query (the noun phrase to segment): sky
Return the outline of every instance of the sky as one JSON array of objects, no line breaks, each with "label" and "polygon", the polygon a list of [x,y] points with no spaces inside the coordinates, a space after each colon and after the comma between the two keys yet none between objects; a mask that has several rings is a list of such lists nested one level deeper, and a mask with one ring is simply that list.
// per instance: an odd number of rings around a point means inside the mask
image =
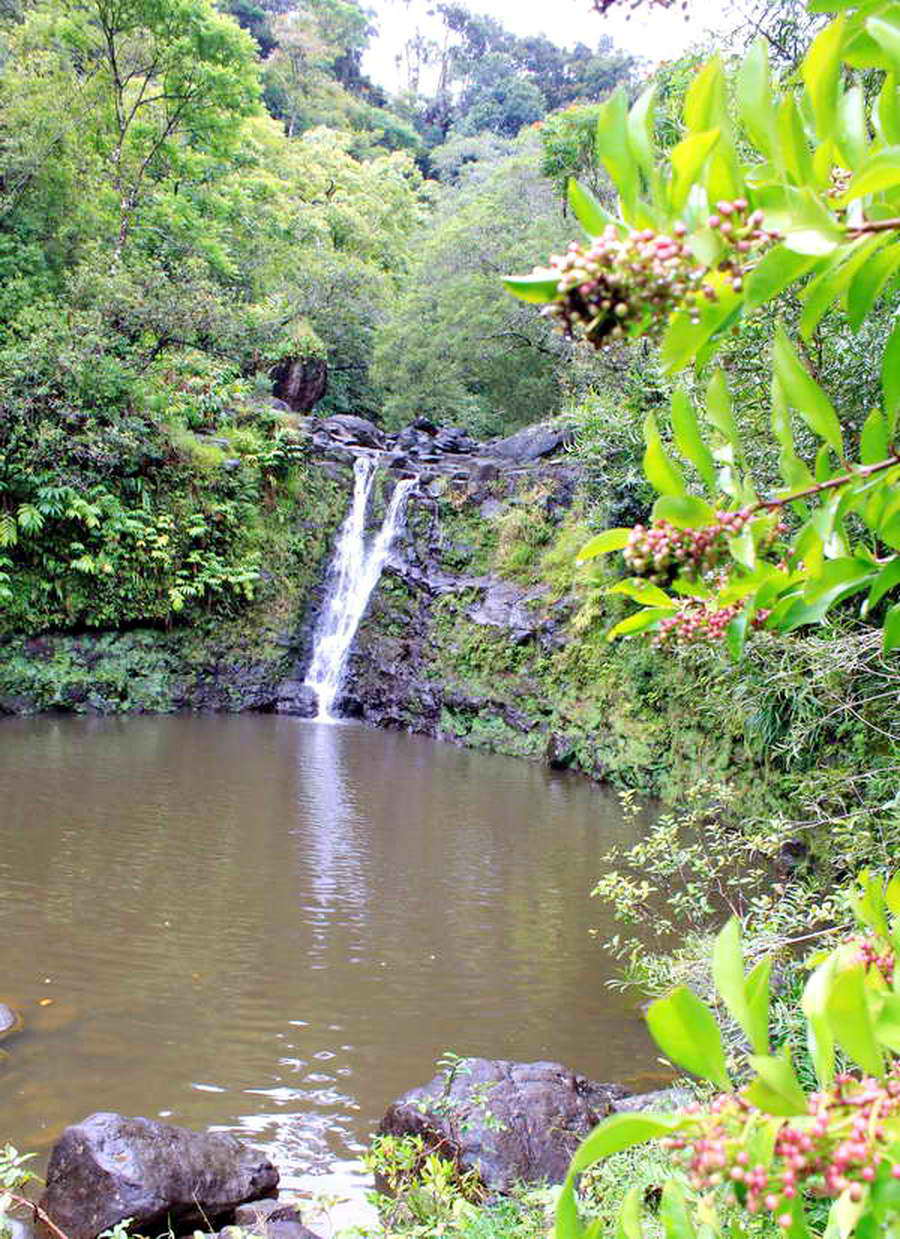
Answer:
[{"label": "sky", "polygon": [[[579,41],[592,47],[606,33],[617,45],[653,63],[677,56],[700,36],[696,15],[689,25],[680,9],[663,10],[652,6],[640,9],[629,17],[624,11],[613,11],[603,18],[592,8],[590,0],[466,0],[470,9],[496,18],[518,35],[545,34],[559,45],[570,46]],[[375,11],[379,35],[367,56],[366,69],[374,79],[390,90],[398,90],[402,84],[395,62],[397,52],[417,27],[426,33],[435,29],[435,23],[427,16],[435,0],[369,0]]]}]

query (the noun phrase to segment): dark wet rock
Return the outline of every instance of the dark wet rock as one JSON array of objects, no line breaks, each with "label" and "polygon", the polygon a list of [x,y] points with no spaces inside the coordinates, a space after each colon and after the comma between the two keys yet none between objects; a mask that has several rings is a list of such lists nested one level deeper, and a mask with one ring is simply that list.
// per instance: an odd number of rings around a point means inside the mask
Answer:
[{"label": "dark wet rock", "polygon": [[129,1217],[133,1231],[154,1236],[170,1228],[179,1234],[206,1222],[220,1223],[230,1221],[238,1205],[273,1194],[278,1185],[278,1172],[269,1160],[229,1134],[198,1133],[145,1118],[128,1118],[112,1113],[98,1113],[65,1130],[51,1154],[41,1206],[70,1239],[90,1239]]},{"label": "dark wet rock", "polygon": [[551,455],[573,441],[574,433],[571,427],[547,424],[546,423],[527,427],[510,436],[493,443],[490,447],[491,454],[517,464],[530,463]]},{"label": "dark wet rock", "polygon": [[555,1062],[524,1063],[468,1058],[454,1072],[437,1076],[427,1085],[406,1094],[389,1108],[378,1130],[383,1134],[423,1136],[427,1144],[466,1169],[476,1169],[489,1190],[507,1191],[517,1182],[562,1182],[577,1144],[612,1108],[625,1091],[616,1085],[595,1083]]},{"label": "dark wet rock", "polygon": [[425,416],[417,416],[412,423],[412,426],[415,430],[424,432],[429,435],[433,435],[437,432],[438,428],[435,423]]},{"label": "dark wet rock", "polygon": [[545,749],[546,760],[551,769],[560,770],[568,769],[576,759],[575,747],[576,743],[574,737],[555,733],[551,733],[548,737]]},{"label": "dark wet rock", "polygon": [[304,718],[312,718],[316,716],[318,709],[318,703],[316,693],[311,687],[296,679],[291,679],[285,681],[279,686],[275,706],[276,713],[297,716]]},{"label": "dark wet rock", "polygon": [[4,1003],[0,1002],[0,1038],[18,1030],[22,1025],[22,1021],[20,1015],[12,1008]]},{"label": "dark wet rock", "polygon": [[466,432],[456,427],[445,427],[438,431],[433,441],[436,450],[453,454],[469,453],[475,450],[478,445]]},{"label": "dark wet rock", "polygon": [[677,1111],[686,1108],[695,1099],[687,1088],[672,1087],[643,1094],[631,1095],[618,1099],[612,1104],[615,1113],[629,1113],[646,1111],[663,1112]]},{"label": "dark wet rock", "polygon": [[330,436],[346,444],[374,448],[384,447],[385,439],[383,434],[374,423],[364,418],[349,414],[337,414],[322,420],[319,424],[319,428]]},{"label": "dark wet rock", "polygon": [[295,412],[310,413],[326,393],[328,384],[328,370],[325,360],[314,358],[303,359],[295,358],[287,358],[275,366],[271,372],[274,397]]},{"label": "dark wet rock", "polygon": [[319,1239],[314,1233],[303,1224],[301,1214],[293,1204],[276,1200],[264,1200],[237,1207],[234,1216],[234,1227],[225,1228],[220,1234],[220,1239],[244,1239],[240,1232],[249,1233],[262,1239]]}]

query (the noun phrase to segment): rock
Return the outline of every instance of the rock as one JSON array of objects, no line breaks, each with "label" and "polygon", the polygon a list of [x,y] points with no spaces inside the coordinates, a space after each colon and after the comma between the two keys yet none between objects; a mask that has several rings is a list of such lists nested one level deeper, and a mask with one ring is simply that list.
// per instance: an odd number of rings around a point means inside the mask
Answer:
[{"label": "rock", "polygon": [[70,1239],[91,1239],[128,1217],[133,1231],[154,1236],[170,1227],[177,1234],[204,1223],[229,1221],[238,1205],[273,1194],[280,1178],[272,1162],[229,1134],[198,1133],[145,1118],[127,1118],[115,1113],[98,1113],[67,1129],[52,1149],[41,1206]]},{"label": "rock", "polygon": [[440,451],[455,454],[468,453],[473,451],[477,446],[474,440],[458,427],[447,427],[438,431],[433,440],[434,448]]},{"label": "rock", "polygon": [[518,643],[534,635],[541,626],[541,620],[527,604],[542,594],[542,590],[523,591],[511,582],[492,579],[482,600],[467,611],[468,618],[477,624],[501,628],[509,632],[512,640]]},{"label": "rock", "polygon": [[551,733],[548,737],[545,750],[546,761],[552,770],[564,770],[569,768],[575,759],[575,741],[573,737]]},{"label": "rock", "polygon": [[614,1100],[625,1093],[619,1086],[595,1083],[554,1062],[523,1063],[466,1058],[454,1072],[438,1075],[427,1085],[404,1095],[389,1108],[378,1129],[382,1135],[421,1135],[429,1146],[457,1161],[464,1170],[476,1169],[488,1189],[504,1192],[518,1182],[563,1182],[574,1149],[595,1124],[611,1112]]},{"label": "rock", "polygon": [[552,425],[544,423],[528,427],[491,445],[490,450],[492,454],[517,464],[529,463],[550,455],[571,442],[575,436],[572,427]]},{"label": "rock", "polygon": [[299,716],[303,718],[314,718],[318,711],[318,703],[316,693],[311,687],[296,679],[283,681],[279,686],[275,704],[275,711],[280,714]]},{"label": "rock", "polygon": [[303,1224],[301,1214],[292,1203],[273,1200],[263,1200],[236,1208],[234,1216],[234,1227],[228,1227],[220,1232],[220,1239],[245,1239],[241,1232],[249,1233],[262,1239],[319,1239],[316,1235]]},{"label": "rock", "polygon": [[317,358],[306,359],[296,358],[287,358],[275,366],[271,372],[274,398],[284,402],[293,412],[310,413],[326,393],[328,382],[328,369],[325,361]]},{"label": "rock", "polygon": [[22,1027],[22,1021],[20,1015],[12,1008],[4,1003],[0,1002],[0,1038],[4,1037],[9,1034],[16,1031]]},{"label": "rock", "polygon": [[332,437],[342,442],[365,447],[380,448],[384,446],[384,436],[375,424],[364,418],[349,414],[336,414],[319,422],[319,430],[324,430]]},{"label": "rock", "polygon": [[502,501],[494,498],[487,498],[481,504],[479,510],[483,519],[492,520],[500,516],[505,511],[505,506]]},{"label": "rock", "polygon": [[694,1099],[689,1089],[673,1087],[647,1093],[623,1097],[614,1101],[612,1107],[615,1113],[629,1113],[645,1111],[664,1112],[685,1109]]},{"label": "rock", "polygon": [[430,435],[437,433],[437,426],[431,420],[424,416],[417,416],[412,423],[412,428]]}]

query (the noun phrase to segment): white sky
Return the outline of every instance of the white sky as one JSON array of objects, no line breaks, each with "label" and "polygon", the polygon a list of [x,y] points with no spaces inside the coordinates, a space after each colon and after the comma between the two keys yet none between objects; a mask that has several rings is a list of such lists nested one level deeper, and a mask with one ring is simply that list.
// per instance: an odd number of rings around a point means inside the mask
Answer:
[{"label": "white sky", "polygon": [[[697,21],[698,11],[706,6],[695,5],[691,23],[686,22],[680,8],[665,10],[653,6],[643,7],[629,17],[615,8],[604,18],[592,9],[590,0],[504,0],[464,0],[472,11],[490,15],[517,34],[544,34],[560,45],[570,46],[579,41],[592,47],[606,33],[622,48],[653,63],[677,57],[702,36],[704,23]],[[435,31],[436,25],[428,12],[434,8],[434,0],[369,0],[375,11],[379,35],[367,55],[365,67],[373,78],[390,90],[397,90],[403,85],[395,61],[398,51],[417,28],[427,34]]]}]

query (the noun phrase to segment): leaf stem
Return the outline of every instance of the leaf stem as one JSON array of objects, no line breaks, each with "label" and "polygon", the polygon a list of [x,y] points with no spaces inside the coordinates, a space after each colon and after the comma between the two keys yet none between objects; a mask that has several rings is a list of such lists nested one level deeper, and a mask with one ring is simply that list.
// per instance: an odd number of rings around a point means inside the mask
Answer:
[{"label": "leaf stem", "polygon": [[69,1239],[65,1232],[60,1229],[40,1205],[26,1197],[10,1192],[8,1198],[14,1206],[31,1210],[35,1221],[39,1222],[47,1228],[56,1239]]}]

